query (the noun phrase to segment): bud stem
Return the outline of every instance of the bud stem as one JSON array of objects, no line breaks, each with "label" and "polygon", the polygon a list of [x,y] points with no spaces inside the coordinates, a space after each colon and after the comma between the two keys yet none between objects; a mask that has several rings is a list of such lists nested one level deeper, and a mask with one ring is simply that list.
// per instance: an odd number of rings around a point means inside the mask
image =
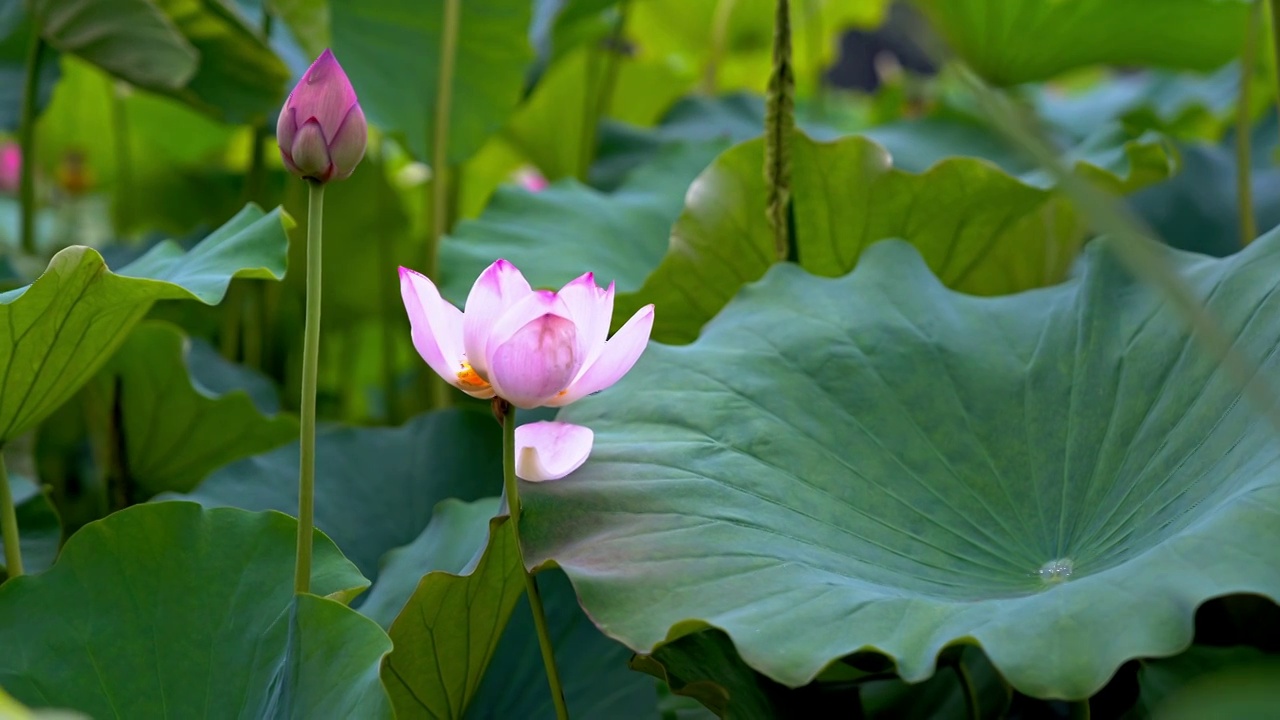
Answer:
[{"label": "bud stem", "polygon": [[308,180],[309,198],[307,233],[307,257],[306,302],[302,378],[298,531],[297,542],[297,561],[295,571],[295,592],[304,593],[309,591],[313,535],[316,400],[321,304],[321,246],[324,184]]},{"label": "bud stem", "polygon": [[517,555],[524,580],[552,698],[558,720],[568,720],[568,714],[563,689],[555,662],[554,652],[545,614],[535,578],[525,564],[519,533],[521,511],[515,467],[515,444],[516,408],[496,398],[493,406],[495,417],[501,417],[503,436],[504,485],[512,528],[516,538]]},{"label": "bud stem", "polygon": [[0,530],[3,540],[6,572],[9,578],[21,576],[24,572],[20,551],[19,536],[15,507],[2,453],[0,453]]}]

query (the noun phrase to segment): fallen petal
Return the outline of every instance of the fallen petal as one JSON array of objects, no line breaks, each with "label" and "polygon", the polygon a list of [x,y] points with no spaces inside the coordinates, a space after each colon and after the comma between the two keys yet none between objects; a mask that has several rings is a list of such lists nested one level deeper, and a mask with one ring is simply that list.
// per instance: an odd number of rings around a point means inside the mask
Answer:
[{"label": "fallen petal", "polygon": [[518,426],[515,431],[516,456],[515,469],[517,477],[527,481],[536,482],[560,479],[578,469],[586,460],[592,449],[594,434],[589,428],[569,423],[549,421],[541,421]]}]

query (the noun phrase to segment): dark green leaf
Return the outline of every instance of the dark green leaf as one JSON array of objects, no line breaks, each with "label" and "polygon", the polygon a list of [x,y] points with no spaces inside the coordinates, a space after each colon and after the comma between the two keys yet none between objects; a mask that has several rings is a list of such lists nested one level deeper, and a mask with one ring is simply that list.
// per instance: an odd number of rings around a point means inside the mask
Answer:
[{"label": "dark green leaf", "polygon": [[267,214],[252,205],[186,253],[170,240],[153,247],[146,255],[115,273],[109,271],[97,250],[77,245],[57,253],[42,276],[29,286],[0,294],[0,327],[8,328],[0,347],[0,367],[3,371],[3,383],[0,387],[0,440],[9,439],[36,424],[85,384],[127,336],[129,330],[159,299],[193,299],[210,305],[219,303],[232,277],[279,278],[283,276],[287,241],[283,227],[292,222],[277,210]]},{"label": "dark green leaf", "polygon": [[[315,522],[369,578],[377,574],[379,561],[388,551],[410,543],[425,529],[438,502],[452,496],[467,501],[495,495],[501,491],[501,460],[500,431],[489,414],[458,409],[420,415],[398,428],[332,428],[321,432],[317,439]],[[290,444],[264,454],[234,463],[214,473],[187,497],[208,506],[231,506],[252,510],[273,509],[291,513],[297,510],[298,445]]]},{"label": "dark green leaf", "polygon": [[[12,2],[0,10],[0,131],[14,132],[18,130],[26,72],[26,63],[32,31],[31,22],[22,2]],[[59,53],[50,49],[45,51],[37,81],[36,112],[38,117],[49,103],[55,85],[60,77],[59,66]]]},{"label": "dark green leaf", "polygon": [[[537,577],[570,716],[584,718],[607,718],[611,720],[651,720],[658,716],[656,687],[651,679],[628,669],[628,662],[633,654],[629,649],[603,635],[580,608],[574,590],[565,575],[557,570],[539,573]],[[527,598],[522,598],[515,609],[477,693],[464,716],[470,720],[518,718],[554,718],[555,713]]]},{"label": "dark green leaf", "polygon": [[[22,651],[0,654],[0,683],[20,701],[33,706],[71,708],[96,717],[319,717],[390,717],[385,692],[377,680],[376,669],[391,646],[385,634],[372,622],[332,599],[292,593],[296,524],[279,513],[250,513],[233,509],[205,510],[192,503],[156,503],[132,507],[86,526],[70,539],[57,563],[46,573],[15,578],[0,586],[0,617],[16,620],[0,624],[0,645]],[[316,533],[312,585],[316,593],[346,599],[368,584],[327,538]]]},{"label": "dark green leaf", "polygon": [[266,451],[298,437],[298,421],[290,416],[263,417],[245,392],[211,393],[193,384],[186,365],[187,339],[175,326],[151,320],[136,327],[97,378],[118,406],[117,444],[124,449],[123,469],[129,481],[142,491],[141,499],[166,491],[189,492],[209,473],[227,463]]},{"label": "dark green leaf", "polygon": [[[1196,605],[1233,591],[1279,597],[1280,489],[1272,481],[1280,444],[1231,380],[1189,335],[1176,308],[1121,270],[1102,239],[1091,244],[1076,278],[1058,286],[1002,298],[973,297],[944,288],[914,248],[898,240],[874,244],[853,274],[823,281],[785,263],[748,288],[687,347],[651,346],[631,373],[610,390],[562,410],[560,418],[595,430],[594,455],[580,471],[560,481],[525,486],[524,541],[532,567],[554,561],[571,577],[587,612],[612,636],[644,653],[705,623],[728,632],[747,665],[788,686],[806,685],[831,661],[866,647],[893,659],[904,681],[917,682],[932,675],[939,650],[959,641],[978,643],[1016,690],[1038,697],[1080,699],[1096,692],[1128,658],[1173,654],[1190,644]],[[1158,248],[1248,360],[1274,373],[1280,332],[1280,238],[1277,231],[1223,261]]]},{"label": "dark green leaf", "polygon": [[384,661],[382,674],[398,718],[460,718],[475,694],[516,602],[524,591],[517,547],[506,516],[491,520],[487,548],[465,575],[436,572],[425,575],[389,632],[396,648]]}]

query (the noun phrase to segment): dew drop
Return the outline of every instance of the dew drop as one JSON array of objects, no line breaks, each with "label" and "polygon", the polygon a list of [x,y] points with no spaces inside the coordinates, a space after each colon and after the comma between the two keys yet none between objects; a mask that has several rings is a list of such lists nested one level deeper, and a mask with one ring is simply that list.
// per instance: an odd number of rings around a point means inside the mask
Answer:
[{"label": "dew drop", "polygon": [[1038,571],[1041,580],[1046,584],[1052,584],[1065,581],[1070,579],[1074,568],[1073,561],[1069,558],[1060,558],[1045,563]]}]

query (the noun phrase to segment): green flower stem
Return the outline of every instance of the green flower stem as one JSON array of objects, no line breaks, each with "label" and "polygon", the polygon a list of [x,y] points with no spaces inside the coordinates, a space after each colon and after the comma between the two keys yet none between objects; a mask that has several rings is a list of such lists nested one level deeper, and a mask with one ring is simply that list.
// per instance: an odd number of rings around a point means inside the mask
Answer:
[{"label": "green flower stem", "polygon": [[504,487],[513,531],[516,537],[517,554],[525,584],[539,642],[540,648],[558,720],[567,720],[568,712],[561,683],[555,662],[553,649],[545,614],[535,578],[527,569],[519,539],[519,525],[521,512],[515,468],[515,444],[516,408],[508,406],[503,414],[503,439]]},{"label": "green flower stem", "polygon": [[10,578],[22,575],[24,571],[20,552],[19,535],[15,507],[2,453],[0,453],[0,532],[4,542],[5,550],[5,564],[7,573]]},{"label": "green flower stem", "polygon": [[39,35],[38,25],[34,23],[26,62],[19,131],[19,142],[22,160],[21,164],[19,193],[21,212],[20,238],[23,251],[28,254],[36,254],[34,226],[35,204],[35,120],[39,70],[46,45]]},{"label": "green flower stem", "polygon": [[1255,0],[1246,25],[1244,45],[1242,52],[1237,107],[1235,149],[1236,153],[1236,183],[1241,246],[1247,245],[1257,237],[1256,221],[1253,208],[1251,180],[1251,126],[1252,112],[1250,100],[1252,80],[1257,52],[1257,38],[1260,31],[1262,8],[1261,0]]},{"label": "green flower stem", "polygon": [[309,592],[313,533],[316,400],[321,306],[321,267],[322,223],[324,184],[308,180],[309,198],[307,233],[307,269],[306,302],[302,378],[298,532],[297,541],[297,562],[295,570],[295,591],[301,593]]}]

